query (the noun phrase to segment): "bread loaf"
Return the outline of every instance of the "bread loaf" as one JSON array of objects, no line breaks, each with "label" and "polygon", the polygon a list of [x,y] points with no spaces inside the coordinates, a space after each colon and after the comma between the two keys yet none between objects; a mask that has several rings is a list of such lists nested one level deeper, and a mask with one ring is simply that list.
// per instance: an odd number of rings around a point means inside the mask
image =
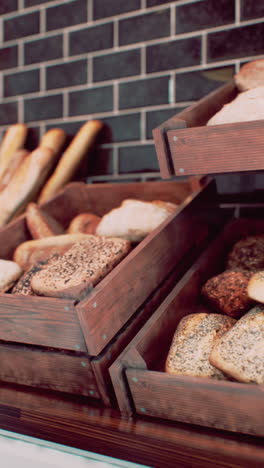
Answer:
[{"label": "bread loaf", "polygon": [[2,191],[10,182],[17,170],[24,160],[30,153],[29,151],[24,149],[21,149],[16,151],[10,155],[8,167],[7,165],[6,169],[1,171],[0,182],[0,191]]},{"label": "bread loaf", "polygon": [[264,312],[263,307],[256,306],[245,315],[225,334],[221,338],[215,345],[210,355],[210,363],[231,377],[241,382],[250,382],[260,384],[264,384]]},{"label": "bread loaf", "polygon": [[209,357],[214,344],[223,334],[233,326],[236,321],[234,319],[219,314],[201,313],[197,313],[188,315],[181,320],[175,332],[166,362],[165,371],[171,374],[195,376],[200,377],[209,377],[217,379],[225,379],[225,375],[209,363]]},{"label": "bread loaf", "polygon": [[87,235],[87,239],[75,245],[70,249],[60,258],[45,269],[37,273],[31,281],[31,287],[35,293],[46,296],[66,298],[76,300],[80,300],[104,277],[110,272],[113,268],[130,250],[130,243],[121,239],[107,238],[102,238],[91,235]]},{"label": "bread loaf", "polygon": [[228,269],[240,269],[254,271],[264,268],[264,235],[259,235],[255,236],[248,236],[242,239],[235,243],[233,247],[229,253],[227,259],[227,265],[226,265]]},{"label": "bread loaf", "polygon": [[234,100],[227,104],[223,106],[221,110],[212,117],[207,123],[207,125],[216,125],[237,122],[251,121],[256,120],[260,120],[264,118],[264,86],[252,89],[239,94]]},{"label": "bread loaf", "polygon": [[27,207],[26,212],[26,218],[27,226],[31,234],[33,239],[40,239],[44,237],[49,237],[51,236],[63,234],[64,231],[62,226],[52,217],[42,209],[35,203],[31,202]]},{"label": "bread loaf", "polygon": [[18,123],[10,126],[6,132],[1,143],[0,150],[0,181],[8,168],[13,157],[13,154],[18,150],[23,148],[26,138],[28,130],[27,125]]},{"label": "bread loaf", "polygon": [[222,313],[234,318],[238,318],[248,311],[252,305],[252,300],[248,297],[247,290],[247,286],[252,273],[248,271],[236,271],[228,270],[209,279],[202,288],[202,294],[214,311]]},{"label": "bread loaf", "polygon": [[24,160],[17,170],[9,183],[0,194],[0,204],[1,208],[0,213],[0,226],[2,226],[11,220],[13,216],[23,211],[27,204],[35,198],[43,184],[47,176],[49,171],[52,167],[54,162],[54,153],[49,148],[39,147],[28,156]]},{"label": "bread loaf", "polygon": [[34,275],[38,272],[46,267],[50,263],[58,258],[58,256],[54,255],[54,256],[46,260],[39,262],[35,265],[33,266],[23,274],[15,285],[12,290],[12,294],[26,296],[31,296],[36,295],[32,289],[31,286],[31,281]]},{"label": "bread loaf", "polygon": [[41,239],[32,240],[24,242],[16,248],[14,253],[13,260],[19,264],[23,270],[28,270],[32,266],[41,261],[46,260],[53,255],[56,254],[62,255],[67,250],[74,245],[74,244],[86,239],[87,234],[83,234],[67,234],[49,237],[45,237]]},{"label": "bread loaf", "polygon": [[247,289],[248,296],[253,300],[262,303],[264,303],[264,271],[259,271],[251,276],[251,277],[248,284]]},{"label": "bread loaf", "polygon": [[42,137],[40,142],[40,146],[49,148],[53,151],[55,156],[57,156],[63,147],[64,144],[66,140],[66,134],[63,130],[58,128],[54,128],[46,132]]},{"label": "bread loaf", "polygon": [[96,234],[96,229],[101,219],[101,218],[91,213],[82,213],[74,217],[69,226],[67,230],[68,234],[76,233]]},{"label": "bread loaf", "polygon": [[96,230],[96,234],[102,236],[119,237],[134,242],[139,242],[164,221],[171,213],[177,209],[177,205],[175,205],[157,201],[153,202],[147,202],[138,200],[128,199],[122,202],[121,206],[110,211],[110,212],[103,216]]},{"label": "bread loaf", "polygon": [[81,161],[93,144],[98,133],[101,129],[103,125],[101,121],[97,120],[92,120],[83,125],[63,154],[55,170],[45,185],[40,194],[38,202],[43,203],[52,197],[67,183],[71,180],[79,166]]},{"label": "bread loaf", "polygon": [[252,61],[243,65],[238,73],[234,75],[234,80],[237,86],[240,91],[245,91],[254,88],[264,86],[264,59],[259,59]]},{"label": "bread loaf", "polygon": [[21,275],[22,275],[23,271],[18,264],[14,263],[16,262],[1,259],[0,262],[0,293],[3,293],[7,291],[12,288],[12,287]]}]

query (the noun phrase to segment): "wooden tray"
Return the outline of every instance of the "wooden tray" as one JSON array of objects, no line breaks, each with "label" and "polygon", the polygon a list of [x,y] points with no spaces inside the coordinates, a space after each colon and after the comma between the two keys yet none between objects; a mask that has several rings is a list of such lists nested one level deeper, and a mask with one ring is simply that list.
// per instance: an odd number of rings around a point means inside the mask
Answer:
[{"label": "wooden tray", "polygon": [[234,80],[212,92],[196,103],[165,122],[153,130],[153,135],[161,172],[163,178],[168,178],[175,175],[209,174],[259,170],[264,168],[264,120],[210,126],[206,126],[207,121],[227,103],[234,99],[238,93]]},{"label": "wooden tray", "polygon": [[[25,297],[8,294],[0,294],[0,380],[41,388],[83,395],[103,400],[105,404],[110,404],[112,389],[108,369],[111,364],[144,322],[161,302],[173,284],[189,266],[195,251],[201,249],[201,244],[208,234],[216,191],[214,182],[207,182],[195,192],[192,187],[198,184],[196,179],[190,181],[154,182],[123,184],[102,184],[86,185],[82,183],[71,183],[58,195],[42,207],[66,227],[71,219],[79,213],[86,211],[101,215],[119,205],[124,198],[136,198],[146,200],[160,199],[181,204],[180,209],[148,236],[104,279],[98,284],[90,294],[79,303],[69,300],[39,297]],[[21,216],[0,231],[0,258],[11,258],[17,244],[30,239],[24,216]],[[195,236],[192,230],[195,222]]]},{"label": "wooden tray", "polygon": [[201,301],[201,288],[207,279],[224,270],[224,262],[228,251],[237,240],[244,236],[264,232],[264,221],[237,219],[229,223],[226,227],[188,271],[111,367],[110,372],[121,412],[125,414],[136,413],[165,419],[232,431],[263,436],[264,432],[263,416],[264,408],[264,386],[224,381],[217,381],[212,379],[170,375],[164,372],[164,366],[174,332],[181,318],[189,314],[206,310]]}]

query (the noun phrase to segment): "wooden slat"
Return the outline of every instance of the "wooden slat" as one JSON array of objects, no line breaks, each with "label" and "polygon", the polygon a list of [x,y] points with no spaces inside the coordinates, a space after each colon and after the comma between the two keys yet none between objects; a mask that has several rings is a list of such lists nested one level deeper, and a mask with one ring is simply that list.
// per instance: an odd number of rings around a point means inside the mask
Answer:
[{"label": "wooden slat", "polygon": [[167,133],[174,170],[176,175],[186,175],[197,174],[202,172],[207,174],[249,171],[264,169],[264,140],[263,136],[264,126],[264,119],[259,121],[245,122],[203,127],[191,128],[180,130],[172,130]]},{"label": "wooden slat", "polygon": [[[189,197],[176,214],[171,216],[148,236],[103,280],[99,284],[89,296],[76,307],[89,354],[93,356],[97,355],[115,335],[155,288],[160,284],[167,274],[184,256],[192,246],[199,242],[201,234],[207,229],[214,209],[216,215],[215,194],[215,185],[211,182],[197,194]],[[96,315],[95,310],[101,311]]]},{"label": "wooden slat", "polygon": [[88,396],[94,398],[100,398],[88,355],[87,356],[70,355],[62,352],[57,352],[22,346],[6,345],[0,344],[0,381],[20,384],[33,387]]},{"label": "wooden slat", "polygon": [[199,425],[262,436],[264,435],[263,415],[264,411],[264,386],[259,386],[228,382],[218,382],[208,379],[174,376],[159,372],[127,369],[126,374],[133,397],[133,400],[137,413],[167,419],[168,413],[171,420],[180,421]]},{"label": "wooden slat", "polygon": [[0,296],[0,340],[21,343],[58,348],[77,351],[87,351],[73,301],[40,297],[19,296],[4,294]]}]

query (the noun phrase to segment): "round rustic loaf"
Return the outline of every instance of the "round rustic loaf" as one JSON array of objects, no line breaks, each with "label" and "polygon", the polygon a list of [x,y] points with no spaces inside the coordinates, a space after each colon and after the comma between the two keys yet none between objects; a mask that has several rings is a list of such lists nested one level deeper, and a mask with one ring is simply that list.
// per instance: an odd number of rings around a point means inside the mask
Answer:
[{"label": "round rustic loaf", "polygon": [[237,86],[240,91],[244,91],[261,86],[264,86],[264,59],[258,59],[245,64],[241,67],[239,72],[234,76],[234,80]]},{"label": "round rustic loaf", "polygon": [[243,269],[252,271],[256,271],[264,268],[264,235],[259,235],[255,236],[248,236],[238,241],[233,247],[228,256],[226,265],[228,269]]}]

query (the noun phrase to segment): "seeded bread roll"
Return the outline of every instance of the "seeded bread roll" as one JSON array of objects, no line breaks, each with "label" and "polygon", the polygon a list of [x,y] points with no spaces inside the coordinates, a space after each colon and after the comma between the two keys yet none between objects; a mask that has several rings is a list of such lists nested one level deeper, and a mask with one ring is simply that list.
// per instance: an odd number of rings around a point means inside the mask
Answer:
[{"label": "seeded bread roll", "polygon": [[69,226],[67,230],[68,234],[79,233],[94,234],[96,233],[96,229],[101,219],[101,218],[91,213],[82,213],[74,217]]},{"label": "seeded bread roll", "polygon": [[0,293],[3,293],[7,291],[12,288],[15,283],[22,274],[23,272],[19,265],[12,261],[5,260],[1,259],[0,262]]},{"label": "seeded bread roll", "polygon": [[228,256],[227,261],[227,268],[232,269],[240,269],[254,271],[261,269],[264,269],[264,235],[259,235],[257,236],[248,236],[238,241],[233,247]]},{"label": "seeded bread roll", "polygon": [[165,369],[167,373],[178,375],[185,375],[201,377],[208,377],[220,380],[225,380],[226,378],[223,373],[210,364],[209,357],[214,343],[228,330],[237,322],[233,319],[219,314],[207,313],[189,314],[181,320],[176,330],[168,355]]},{"label": "seeded bread roll", "polygon": [[46,237],[63,234],[64,231],[62,226],[51,216],[42,209],[35,203],[31,202],[27,207],[26,212],[26,218],[27,226],[31,234],[33,239],[40,239]]},{"label": "seeded bread roll", "polygon": [[228,270],[209,279],[202,288],[202,294],[215,311],[222,313],[234,318],[238,318],[248,311],[252,305],[252,300],[248,297],[247,290],[247,286],[252,273],[248,271],[234,271]]},{"label": "seeded bread roll", "polygon": [[263,306],[256,306],[240,319],[214,346],[210,356],[210,363],[231,377],[241,382],[261,384],[264,384],[264,311]]},{"label": "seeded bread roll", "polygon": [[31,281],[34,275],[39,271],[45,268],[50,263],[58,258],[58,256],[54,255],[54,256],[47,260],[39,262],[24,273],[18,281],[13,288],[11,292],[16,295],[31,296],[36,295],[32,289],[31,286]]},{"label": "seeded bread roll", "polygon": [[264,59],[258,59],[245,64],[241,67],[239,72],[234,76],[234,80],[237,86],[240,91],[245,91],[257,87],[264,86]]},{"label": "seeded bread roll", "polygon": [[34,292],[43,296],[66,298],[76,300],[80,300],[105,276],[110,272],[113,268],[130,250],[130,243],[121,239],[109,238],[101,238],[97,236],[87,235],[87,239],[75,245],[56,261],[45,269],[37,273],[31,281],[31,286]]},{"label": "seeded bread roll", "polygon": [[61,255],[67,251],[71,247],[76,243],[86,239],[87,234],[83,234],[67,234],[55,236],[47,237],[41,239],[37,239],[24,242],[17,247],[14,253],[13,258],[14,261],[19,264],[24,271],[28,269],[40,261],[46,260],[50,257],[55,254]]}]

